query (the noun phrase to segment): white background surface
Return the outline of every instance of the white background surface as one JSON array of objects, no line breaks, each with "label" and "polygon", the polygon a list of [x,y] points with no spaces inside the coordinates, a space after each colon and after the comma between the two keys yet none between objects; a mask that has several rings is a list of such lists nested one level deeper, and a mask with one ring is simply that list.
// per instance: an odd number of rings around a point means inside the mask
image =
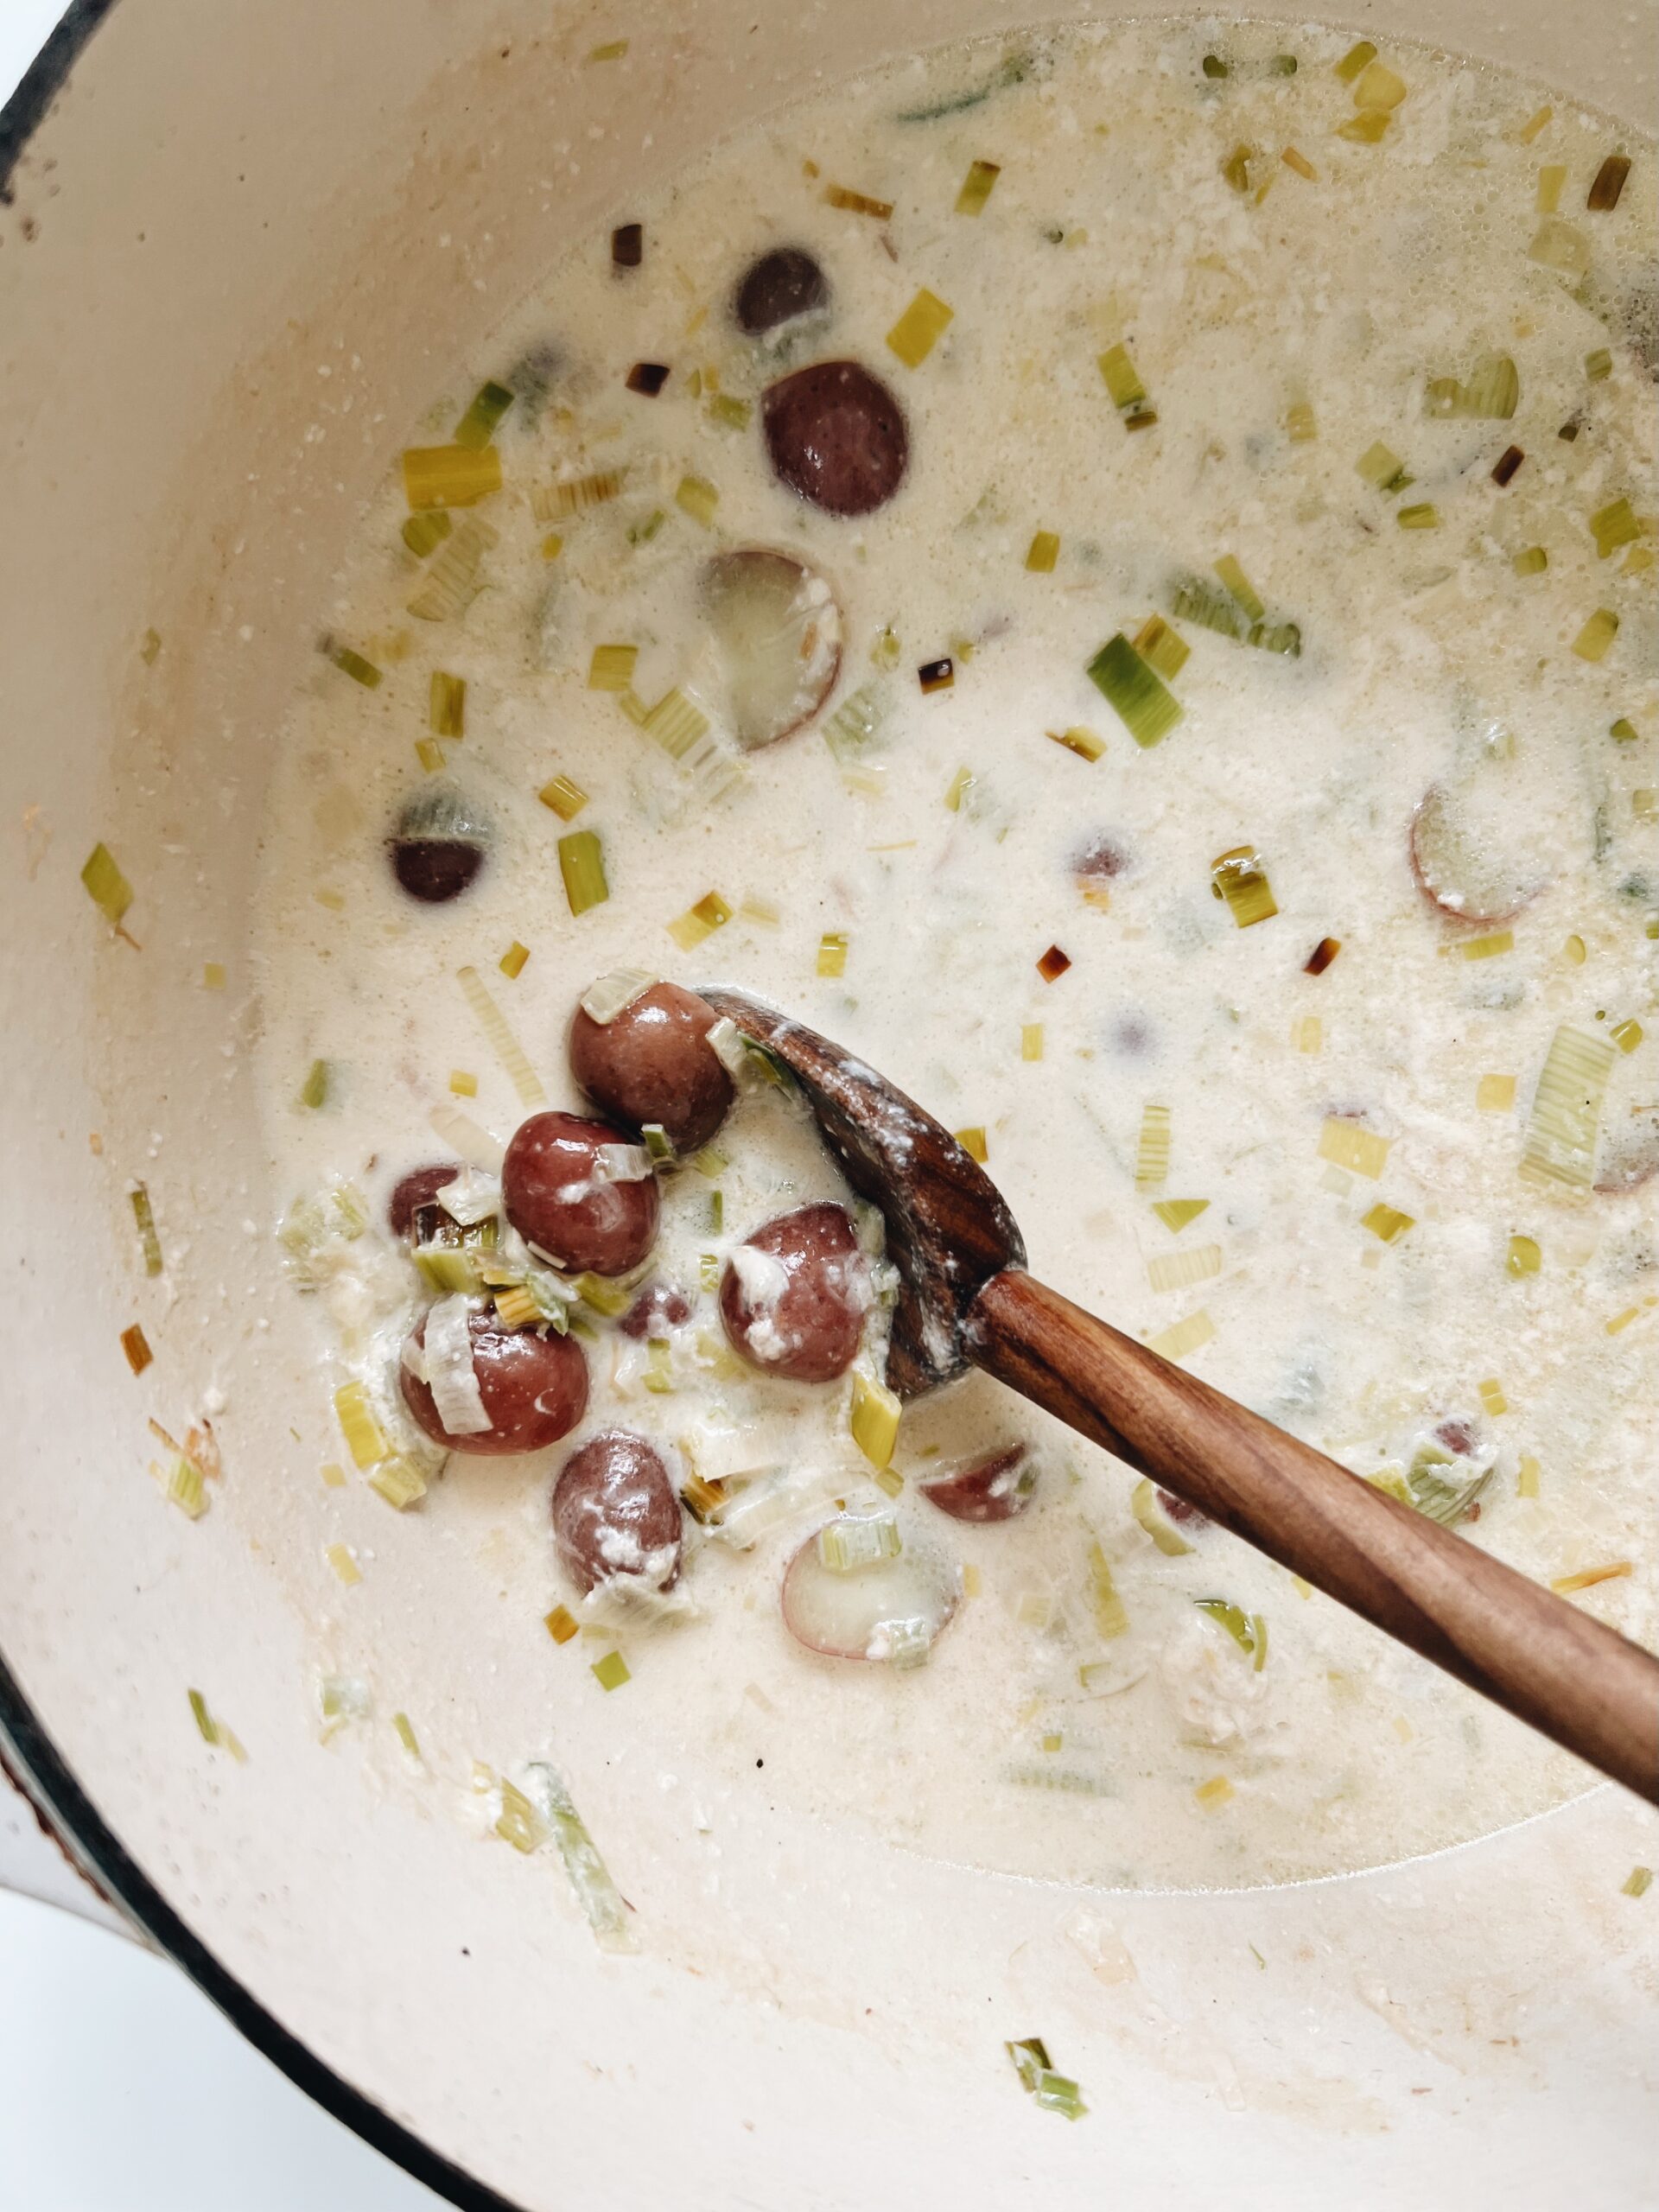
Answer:
[{"label": "white background surface", "polygon": [[[137,1944],[43,1902],[0,1891],[0,2205],[7,2212],[438,2212],[439,2201],[316,2107],[239,2037],[178,1971]],[[72,1883],[0,1783],[0,1877],[72,1895]],[[60,14],[61,0],[0,0],[0,103],[10,94]]]}]

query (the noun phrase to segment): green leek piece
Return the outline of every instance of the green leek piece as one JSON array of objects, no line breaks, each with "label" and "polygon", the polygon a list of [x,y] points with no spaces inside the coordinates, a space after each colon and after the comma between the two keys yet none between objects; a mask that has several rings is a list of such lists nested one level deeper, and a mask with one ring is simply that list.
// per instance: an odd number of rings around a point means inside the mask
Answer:
[{"label": "green leek piece", "polygon": [[673,1395],[676,1386],[673,1379],[671,1346],[665,1339],[652,1339],[647,1345],[646,1364],[641,1378],[645,1388],[655,1395]]},{"label": "green leek piece", "polygon": [[1136,1483],[1131,1495],[1131,1510],[1137,1522],[1161,1554],[1170,1557],[1189,1554],[1192,1548],[1179,1534],[1173,1526],[1159,1510],[1154,1486],[1149,1479],[1143,1478]]},{"label": "green leek piece", "polygon": [[590,1272],[583,1272],[572,1278],[572,1285],[583,1302],[604,1318],[615,1319],[626,1312],[633,1299],[630,1290]]},{"label": "green leek piece", "polygon": [[1414,1225],[1414,1217],[1379,1200],[1362,1217],[1360,1225],[1386,1243],[1393,1243]]},{"label": "green leek piece", "polygon": [[1341,81],[1351,84],[1376,57],[1377,49],[1370,41],[1362,40],[1354,45],[1334,67],[1334,71]]},{"label": "green leek piece", "polygon": [[480,451],[490,445],[499,424],[513,404],[515,396],[510,389],[494,381],[487,381],[481,386],[452,434],[454,446],[472,452]]},{"label": "green leek piece", "polygon": [[849,1425],[853,1440],[871,1465],[880,1471],[889,1467],[896,1444],[902,1411],[900,1400],[881,1382],[859,1370],[855,1375]]},{"label": "green leek piece", "polygon": [[1194,1601],[1198,1608],[1221,1626],[1246,1655],[1252,1655],[1256,1648],[1250,1618],[1237,1605],[1221,1598],[1204,1598]]},{"label": "green leek piece", "polygon": [[577,916],[607,900],[610,895],[601,840],[596,831],[569,832],[559,838],[557,847],[560,868],[571,915]]},{"label": "green leek piece", "polygon": [[1622,497],[1590,517],[1589,527],[1596,542],[1599,557],[1605,559],[1624,545],[1636,541],[1641,535],[1642,526],[1628,497]]},{"label": "green leek piece", "polygon": [[454,444],[444,447],[408,449],[402,457],[406,499],[411,510],[470,505],[501,489],[502,474],[499,453],[490,444],[474,451]]},{"label": "green leek piece", "polygon": [[436,736],[459,740],[465,735],[466,679],[435,669],[431,674],[429,696],[429,727]]},{"label": "green leek piece", "polygon": [[630,1671],[620,1652],[613,1649],[592,1664],[590,1670],[604,1690],[611,1692],[623,1686],[632,1679]]},{"label": "green leek piece", "polygon": [[353,680],[369,690],[378,688],[383,680],[383,671],[349,645],[332,642],[326,647],[327,656],[334,665]]},{"label": "green leek piece", "polygon": [[411,1758],[420,1760],[421,1753],[417,1736],[406,1713],[399,1710],[391,1716],[391,1725],[404,1749]]},{"label": "green leek piece", "polygon": [[1156,1200],[1152,1209],[1173,1233],[1178,1234],[1206,1210],[1211,1203],[1206,1199]]},{"label": "green leek piece", "polygon": [[613,644],[596,645],[591,656],[588,683],[588,690],[619,692],[630,690],[639,655],[639,647],[633,644]]},{"label": "green leek piece", "polygon": [[298,1103],[303,1108],[314,1109],[321,1108],[327,1103],[330,1084],[330,1066],[327,1059],[318,1058],[312,1063],[298,1096]]},{"label": "green leek piece", "polygon": [[1397,493],[1414,480],[1397,455],[1379,440],[1369,447],[1355,463],[1356,472],[1375,488],[1389,496]]},{"label": "green leek piece", "polygon": [[135,897],[131,887],[107,848],[101,842],[95,846],[81,870],[81,881],[112,929],[118,929]]},{"label": "green leek piece", "polygon": [[1613,365],[1611,351],[1605,347],[1594,349],[1585,355],[1584,366],[1587,379],[1593,381],[1604,380],[1611,376]]},{"label": "green leek piece", "polygon": [[538,791],[539,800],[563,820],[570,821],[588,803],[588,795],[569,777],[559,775],[553,779]]},{"label": "green leek piece", "polygon": [[1593,1183],[1596,1141],[1604,1093],[1617,1056],[1615,1046],[1602,1039],[1563,1024],[1556,1029],[1535,1096],[1520,1170],[1522,1179],[1537,1185],[1556,1185],[1569,1189],[1588,1189]]},{"label": "green leek piece", "polygon": [[391,1446],[371,1403],[365,1383],[353,1380],[336,1388],[334,1402],[337,1417],[354,1464],[361,1471],[375,1466],[386,1458]]},{"label": "green leek piece", "polygon": [[708,480],[688,474],[681,480],[675,494],[677,503],[681,509],[705,528],[712,526],[720,496],[717,488]]},{"label": "green leek piece", "polygon": [[1027,571],[1046,574],[1056,569],[1061,541],[1058,534],[1046,531],[1039,531],[1032,537],[1024,564]]},{"label": "green leek piece", "polygon": [[498,532],[475,518],[468,518],[455,528],[428,568],[419,586],[406,603],[409,612],[422,620],[443,621],[454,619],[466,610],[480,588],[480,573],[484,554],[498,542]]},{"label": "green leek piece", "polygon": [[890,1513],[844,1516],[830,1522],[819,1531],[817,1540],[817,1558],[825,1568],[838,1574],[851,1573],[901,1554],[902,1541],[897,1522]]},{"label": "green leek piece", "polygon": [[683,950],[690,952],[731,918],[732,908],[717,892],[711,891],[683,914],[668,925],[670,933]]},{"label": "green leek piece", "polygon": [[1097,356],[1097,365],[1111,397],[1127,427],[1135,429],[1151,425],[1157,418],[1126,345],[1119,342]]},{"label": "green leek piece", "polygon": [[920,289],[887,335],[887,345],[906,365],[914,370],[922,364],[953,319],[954,311],[926,287]]},{"label": "green leek piece", "polygon": [[1440,520],[1437,507],[1432,503],[1424,502],[1402,507],[1396,512],[1396,523],[1402,529],[1420,530],[1439,528]]},{"label": "green leek piece", "polygon": [[425,510],[408,516],[402,526],[402,537],[410,551],[419,559],[426,559],[449,534],[453,526],[448,512],[441,508]]},{"label": "green leek piece", "polygon": [[209,1746],[217,1746],[219,1741],[219,1732],[203,1696],[197,1689],[190,1688],[188,1693],[189,1706],[200,1737]]},{"label": "green leek piece", "polygon": [[1086,1554],[1096,1631],[1103,1640],[1111,1641],[1128,1631],[1128,1619],[1103,1549],[1097,1540],[1091,1540]]},{"label": "green leek piece", "polygon": [[1616,741],[1625,743],[1637,741],[1639,735],[1637,729],[1627,716],[1619,716],[1610,725],[1610,734]]},{"label": "green leek piece", "polygon": [[537,1850],[545,1839],[546,1831],[534,1805],[512,1783],[504,1779],[500,1783],[501,1811],[494,1825],[494,1832],[522,1853],[528,1855]]},{"label": "green leek piece", "polygon": [[1224,556],[1214,564],[1216,573],[1230,595],[1253,621],[1261,621],[1265,614],[1265,607],[1236,558],[1230,554]]},{"label": "green leek piece", "polygon": [[1654,1881],[1653,1871],[1646,1866],[1636,1865],[1621,1886],[1621,1894],[1637,1899],[1645,1895]]},{"label": "green leek piece", "polygon": [[426,1494],[426,1478],[413,1462],[397,1454],[378,1465],[369,1477],[369,1486],[396,1510],[405,1511]]},{"label": "green leek piece", "polygon": [[1604,658],[1617,636],[1619,626],[1619,615],[1612,610],[1600,607],[1587,620],[1573,642],[1572,650],[1575,655],[1589,662],[1599,662]]},{"label": "green leek piece", "polygon": [[1534,546],[1517,552],[1513,557],[1511,564],[1514,571],[1518,576],[1527,576],[1544,572],[1548,566],[1548,553],[1542,546]]},{"label": "green leek piece", "polygon": [[1134,648],[1166,682],[1173,683],[1190,657],[1190,649],[1176,630],[1160,615],[1150,614],[1132,642]]},{"label": "green leek piece", "polygon": [[147,1186],[140,1181],[130,1192],[130,1198],[140,1241],[146,1275],[154,1278],[163,1272],[163,1258]]},{"label": "green leek piece", "polygon": [[538,1764],[528,1770],[527,1778],[584,1915],[602,1948],[625,1951],[633,1948],[628,1928],[628,1908],[618,1891],[562,1779],[550,1766]]},{"label": "green leek piece", "polygon": [[1147,749],[1160,743],[1181,719],[1184,710],[1157,673],[1120,632],[1107,641],[1090,664],[1087,671],[1139,746]]},{"label": "green leek piece", "polygon": [[1243,930],[1277,914],[1278,911],[1261,857],[1251,846],[1239,846],[1218,856],[1211,864],[1211,886],[1214,895],[1224,900],[1237,926]]},{"label": "green leek piece", "polygon": [[990,196],[1001,171],[999,164],[976,158],[970,165],[956,200],[954,213],[976,218],[982,213]]}]

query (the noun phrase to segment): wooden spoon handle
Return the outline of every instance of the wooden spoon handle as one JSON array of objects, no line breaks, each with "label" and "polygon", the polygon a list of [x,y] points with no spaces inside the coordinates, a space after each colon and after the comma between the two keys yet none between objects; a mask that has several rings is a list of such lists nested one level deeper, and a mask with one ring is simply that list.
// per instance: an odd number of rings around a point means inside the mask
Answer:
[{"label": "wooden spoon handle", "polygon": [[964,1338],[976,1363],[1376,1625],[1645,1798],[1659,1802],[1659,1659],[1436,1522],[1426,1518],[1020,1272],[1008,1269],[985,1284],[967,1312]]}]

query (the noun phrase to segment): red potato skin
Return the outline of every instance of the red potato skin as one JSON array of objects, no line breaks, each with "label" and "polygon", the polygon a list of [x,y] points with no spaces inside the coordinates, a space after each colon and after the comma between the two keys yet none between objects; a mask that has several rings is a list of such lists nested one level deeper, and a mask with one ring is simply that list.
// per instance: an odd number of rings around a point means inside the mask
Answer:
[{"label": "red potato skin", "polygon": [[[867,1303],[868,1270],[853,1223],[843,1207],[819,1202],[773,1218],[744,1242],[782,1263],[789,1280],[769,1316],[751,1307],[735,1268],[728,1262],[718,1297],[722,1324],[734,1351],[759,1372],[796,1382],[823,1384],[844,1374],[858,1353]],[[786,1346],[781,1357],[766,1359],[753,1347],[756,1327],[768,1318]]]},{"label": "red potato skin", "polygon": [[417,1214],[437,1205],[436,1193],[462,1173],[459,1164],[434,1164],[411,1170],[400,1179],[389,1197],[387,1210],[388,1223],[395,1236],[412,1237],[416,1232]]},{"label": "red potato skin", "polygon": [[[518,1128],[507,1148],[502,1172],[504,1208],[511,1226],[562,1268],[612,1276],[626,1273],[647,1257],[656,1236],[661,1203],[654,1176],[634,1182],[610,1183],[597,1179],[595,1166],[600,1146],[630,1142],[628,1134],[604,1122],[556,1111],[533,1116]],[[563,1195],[579,1188],[581,1196]]]},{"label": "red potato skin", "polygon": [[581,1089],[605,1113],[636,1130],[647,1122],[659,1122],[679,1152],[696,1151],[714,1137],[735,1096],[731,1078],[706,1041],[716,1016],[697,995],[672,982],[659,982],[643,992],[607,1024],[598,1024],[578,1005],[569,1033],[569,1056],[572,1074]]},{"label": "red potato skin", "polygon": [[[563,1570],[584,1593],[627,1570],[625,1548],[635,1544],[643,1554],[673,1550],[672,1564],[654,1586],[665,1591],[677,1580],[682,1566],[683,1511],[663,1459],[646,1440],[626,1430],[610,1430],[589,1439],[564,1463],[550,1503],[556,1545]],[[624,1557],[607,1556],[607,1539],[621,1541]]]},{"label": "red potato skin", "polygon": [[786,246],[772,250],[751,264],[735,287],[733,303],[734,320],[747,335],[763,336],[799,316],[823,308],[829,301],[829,289],[823,272],[815,257],[803,248]]},{"label": "red potato skin", "polygon": [[869,513],[892,499],[904,480],[908,463],[908,431],[903,410],[891,391],[856,360],[831,360],[811,364],[775,382],[762,394],[762,426],[772,466],[779,480],[804,500],[837,518],[852,518]]},{"label": "red potato skin", "polygon": [[1209,1517],[1202,1510],[1171,1491],[1160,1487],[1155,1491],[1158,1502],[1172,1522],[1198,1527],[1209,1526]]},{"label": "red potato skin", "polygon": [[1026,1511],[1034,1495],[1034,1482],[1021,1485],[1017,1473],[1029,1458],[1029,1448],[1022,1443],[995,1453],[968,1466],[918,1484],[921,1496],[950,1517],[964,1523],[988,1524],[1006,1522]]},{"label": "red potato skin", "polygon": [[691,1302],[682,1291],[673,1286],[653,1283],[644,1288],[618,1324],[622,1333],[636,1341],[668,1338],[672,1330],[690,1319],[693,1309]]},{"label": "red potato skin", "polygon": [[1526,894],[1497,911],[1484,912],[1446,904],[1432,883],[1420,840],[1421,826],[1425,810],[1440,795],[1439,786],[1431,786],[1414,810],[1408,835],[1408,860],[1414,880],[1421,896],[1446,919],[1473,928],[1489,928],[1511,922],[1530,904],[1535,893]]},{"label": "red potato skin", "polygon": [[[580,1344],[572,1337],[501,1328],[489,1313],[480,1311],[468,1316],[474,1367],[484,1406],[494,1425],[490,1430],[464,1436],[452,1435],[442,1426],[429,1387],[405,1369],[399,1370],[403,1394],[411,1415],[429,1439],[455,1453],[498,1457],[537,1451],[558,1440],[575,1427],[586,1411],[588,1391],[587,1364]],[[424,1344],[424,1319],[412,1332],[415,1344]]]}]

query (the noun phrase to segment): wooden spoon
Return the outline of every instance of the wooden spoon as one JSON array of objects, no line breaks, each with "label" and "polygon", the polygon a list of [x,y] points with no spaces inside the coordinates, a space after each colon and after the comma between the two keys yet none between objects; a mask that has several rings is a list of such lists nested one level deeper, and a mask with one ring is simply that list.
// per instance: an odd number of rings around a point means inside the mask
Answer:
[{"label": "wooden spoon", "polygon": [[793,1073],[854,1188],[884,1212],[888,1252],[901,1276],[887,1369],[891,1387],[907,1399],[977,1365],[1414,1649],[1645,1798],[1659,1803],[1659,1658],[1045,1287],[1026,1272],[1023,1239],[992,1181],[946,1130],[856,1057],[783,1014],[730,989],[709,988],[702,995]]}]

